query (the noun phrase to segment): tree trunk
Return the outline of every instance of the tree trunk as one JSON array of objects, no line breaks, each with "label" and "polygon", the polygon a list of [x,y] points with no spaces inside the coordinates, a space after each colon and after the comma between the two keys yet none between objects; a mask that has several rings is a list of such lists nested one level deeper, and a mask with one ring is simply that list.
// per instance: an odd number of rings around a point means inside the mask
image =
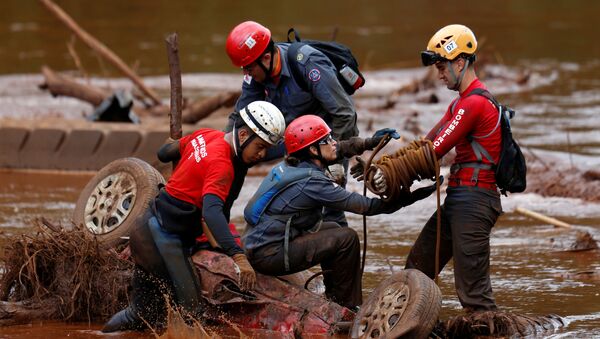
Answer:
[{"label": "tree trunk", "polygon": [[45,80],[45,82],[39,86],[42,89],[47,89],[54,96],[64,96],[73,97],[87,102],[93,105],[94,107],[99,105],[104,99],[111,95],[102,89],[93,86],[80,83],[73,78],[55,73],[53,70],[46,66],[42,66],[42,70]]}]

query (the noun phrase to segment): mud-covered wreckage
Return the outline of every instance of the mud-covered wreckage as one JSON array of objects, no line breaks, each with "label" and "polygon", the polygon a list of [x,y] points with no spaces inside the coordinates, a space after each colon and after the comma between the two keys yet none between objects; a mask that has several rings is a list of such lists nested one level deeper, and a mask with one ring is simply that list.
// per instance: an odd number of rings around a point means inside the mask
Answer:
[{"label": "mud-covered wreckage", "polygon": [[[115,249],[124,249],[123,240],[139,215],[143,212],[157,191],[157,184],[165,181],[158,171],[143,161],[133,158],[124,158],[110,163],[93,177],[81,194],[76,206],[74,218],[76,225],[64,229],[45,220],[39,221],[35,235],[7,237],[2,262],[4,269],[0,283],[0,327],[43,320],[84,321],[102,323],[128,303],[127,290],[134,264],[120,256]],[[232,327],[239,331],[275,332],[285,336],[324,336],[346,333],[354,338],[365,337],[376,338],[391,337],[424,338],[433,333],[440,337],[453,337],[469,335],[525,335],[539,333],[560,327],[562,322],[559,316],[530,317],[494,312],[473,314],[454,318],[443,323],[438,321],[441,304],[441,292],[433,281],[417,270],[404,270],[385,279],[370,295],[357,314],[327,299],[317,291],[323,287],[308,287],[311,274],[307,271],[284,277],[267,276],[257,273],[257,287],[250,292],[242,292],[238,285],[239,278],[235,263],[225,255],[214,251],[200,250],[192,258],[202,285],[202,296],[207,306],[203,322],[218,329]]]}]

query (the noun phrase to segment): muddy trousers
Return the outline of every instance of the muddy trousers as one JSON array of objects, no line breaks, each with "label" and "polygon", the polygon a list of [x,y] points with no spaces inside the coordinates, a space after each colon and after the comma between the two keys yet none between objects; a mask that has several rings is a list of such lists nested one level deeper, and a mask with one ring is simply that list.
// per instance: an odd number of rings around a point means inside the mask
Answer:
[{"label": "muddy trousers", "polygon": [[[502,211],[499,193],[497,192],[476,187],[460,186],[447,188],[447,196],[441,210],[441,232],[440,265],[438,273],[447,264],[450,259],[454,257],[454,265],[455,287],[462,306],[470,311],[485,310],[493,310],[497,308],[493,296],[489,271],[490,249],[490,236],[491,230]],[[406,268],[413,268],[418,269],[433,279],[435,268],[435,252],[437,215],[435,211],[424,227],[412,248],[407,259]]]},{"label": "muddy trousers", "polygon": [[143,328],[147,322],[152,326],[160,326],[165,319],[166,299],[174,300],[177,306],[180,306],[182,317],[191,319],[202,312],[200,283],[196,272],[190,260],[191,252],[191,247],[183,243],[179,236],[166,231],[151,212],[144,214],[145,222],[141,222],[131,234],[130,244],[133,258],[136,266],[132,280],[132,297],[130,305],[124,310],[114,315],[104,327],[104,332]]},{"label": "muddy trousers", "polygon": [[286,271],[284,261],[284,242],[267,245],[248,252],[249,260],[255,270],[263,274],[276,276],[290,274],[303,271],[320,263],[322,269],[327,298],[345,307],[353,308],[362,304],[362,290],[360,270],[360,245],[357,233],[353,229],[332,223],[327,223],[336,225],[334,227],[323,229],[317,232],[300,235],[289,242],[288,253],[290,271]]}]

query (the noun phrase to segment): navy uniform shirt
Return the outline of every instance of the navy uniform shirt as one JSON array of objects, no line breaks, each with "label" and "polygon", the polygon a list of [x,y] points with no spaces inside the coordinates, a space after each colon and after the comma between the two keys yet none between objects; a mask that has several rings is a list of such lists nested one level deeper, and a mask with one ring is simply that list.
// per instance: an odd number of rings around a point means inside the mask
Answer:
[{"label": "navy uniform shirt", "polygon": [[[290,230],[290,240],[315,226],[321,221],[336,221],[323,217],[323,207],[365,215],[374,215],[384,213],[391,213],[399,209],[402,205],[397,202],[385,202],[377,198],[369,198],[354,192],[350,192],[336,184],[330,179],[324,176],[309,176],[294,183],[287,187],[274,198],[255,227],[248,227],[243,237],[245,249],[253,249],[284,240],[285,236],[286,221],[277,216],[284,215],[297,215],[291,219]],[[303,161],[297,167],[310,168],[321,171],[323,170],[311,162]]]},{"label": "navy uniform shirt", "polygon": [[[326,56],[312,47],[305,45],[300,48],[296,57],[297,62],[295,66],[288,64],[287,50],[290,43],[277,43],[275,46],[280,50],[282,66],[280,80],[276,85],[270,78],[263,84],[256,82],[249,76],[245,76],[242,88],[242,93],[236,104],[235,111],[238,112],[250,103],[257,100],[265,100],[271,102],[280,109],[285,118],[286,126],[297,117],[308,114],[319,115],[332,129],[332,133],[336,140],[344,140],[359,134],[356,124],[357,118],[356,111],[352,100],[342,87],[336,75],[337,69]],[[308,92],[301,89],[290,72],[290,67],[299,67],[300,73],[306,76],[305,82],[308,86]],[[239,114],[235,112],[231,114],[228,130],[231,130],[232,122]]]}]

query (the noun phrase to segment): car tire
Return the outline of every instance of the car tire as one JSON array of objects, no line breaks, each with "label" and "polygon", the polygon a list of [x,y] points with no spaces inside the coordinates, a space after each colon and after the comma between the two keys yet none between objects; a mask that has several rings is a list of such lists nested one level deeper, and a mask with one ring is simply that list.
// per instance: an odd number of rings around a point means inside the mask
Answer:
[{"label": "car tire", "polygon": [[130,232],[136,224],[136,220],[145,212],[158,193],[160,184],[164,184],[164,178],[156,169],[141,159],[129,157],[116,160],[106,165],[89,181],[80,194],[76,204],[72,220],[79,225],[83,224],[86,229],[95,234],[99,242],[108,247],[112,247],[125,242]]},{"label": "car tire", "polygon": [[427,338],[436,324],[441,308],[441,293],[437,285],[423,273],[414,269],[407,269],[393,275],[385,280],[373,291],[368,299],[361,307],[354,321],[351,333],[351,338]]}]

